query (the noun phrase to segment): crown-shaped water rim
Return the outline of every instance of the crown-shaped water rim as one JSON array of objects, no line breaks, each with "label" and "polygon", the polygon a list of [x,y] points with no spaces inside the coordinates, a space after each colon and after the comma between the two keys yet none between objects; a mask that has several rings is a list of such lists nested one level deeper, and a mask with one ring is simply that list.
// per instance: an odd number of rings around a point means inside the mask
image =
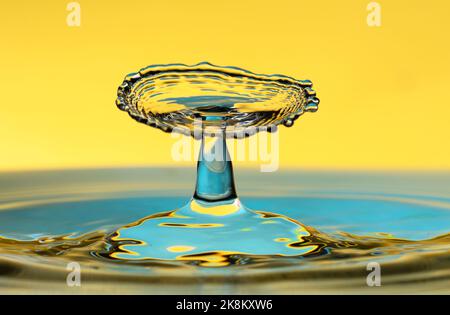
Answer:
[{"label": "crown-shaped water rim", "polygon": [[116,102],[118,108],[126,112],[137,121],[162,130],[166,132],[177,132],[195,137],[199,128],[202,132],[217,133],[225,129],[227,135],[236,137],[249,136],[260,130],[273,131],[281,124],[290,128],[296,119],[304,113],[317,111],[319,102],[315,92],[312,88],[312,82],[308,80],[299,80],[283,75],[270,75],[258,74],[235,67],[224,67],[216,66],[206,62],[202,62],[191,66],[183,64],[152,65],[142,69],[138,72],[127,75],[118,89],[118,96]]}]

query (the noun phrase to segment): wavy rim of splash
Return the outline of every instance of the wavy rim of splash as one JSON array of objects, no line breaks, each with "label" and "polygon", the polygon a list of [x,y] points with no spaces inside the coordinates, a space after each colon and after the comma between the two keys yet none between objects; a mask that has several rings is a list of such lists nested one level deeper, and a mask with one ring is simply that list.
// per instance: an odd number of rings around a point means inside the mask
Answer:
[{"label": "wavy rim of splash", "polygon": [[126,112],[135,120],[166,132],[171,132],[175,129],[170,125],[156,119],[151,119],[144,117],[126,102],[126,97],[130,92],[133,85],[141,79],[151,77],[160,73],[176,70],[179,72],[189,72],[203,70],[203,71],[218,72],[226,75],[248,77],[258,80],[277,82],[283,84],[295,85],[301,88],[305,93],[306,97],[305,106],[301,108],[296,112],[277,123],[268,126],[270,131],[276,131],[276,126],[282,124],[287,127],[293,126],[295,120],[299,118],[304,112],[317,112],[320,100],[317,98],[316,93],[312,88],[313,84],[310,80],[300,80],[287,76],[279,74],[259,74],[234,66],[218,66],[208,62],[202,62],[192,65],[187,65],[182,63],[160,64],[155,64],[142,68],[137,72],[133,72],[126,75],[122,83],[118,88],[117,94],[116,105],[119,109]]}]

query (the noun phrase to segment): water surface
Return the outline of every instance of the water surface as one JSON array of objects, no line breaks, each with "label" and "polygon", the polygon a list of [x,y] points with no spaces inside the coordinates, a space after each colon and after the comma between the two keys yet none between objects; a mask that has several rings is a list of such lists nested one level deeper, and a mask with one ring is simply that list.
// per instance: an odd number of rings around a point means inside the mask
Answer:
[{"label": "water surface", "polygon": [[[273,212],[294,219],[315,236],[309,240],[314,246],[322,242],[323,247],[297,257],[267,256],[261,255],[251,256],[221,253],[209,257],[179,260],[115,260],[108,257],[111,244],[108,240],[117,229],[136,222],[147,216],[182,207],[190,198],[195,175],[192,169],[144,169],[129,169],[4,173],[0,175],[0,291],[4,293],[47,293],[56,292],[79,293],[341,293],[349,292],[364,293],[448,293],[450,270],[450,174],[428,173],[356,173],[290,171],[273,173],[259,173],[239,170],[236,175],[241,200],[251,209]],[[82,266],[82,286],[77,288],[66,286],[67,264],[73,260]],[[368,262],[378,262],[382,269],[382,287],[368,287],[366,283]]]}]

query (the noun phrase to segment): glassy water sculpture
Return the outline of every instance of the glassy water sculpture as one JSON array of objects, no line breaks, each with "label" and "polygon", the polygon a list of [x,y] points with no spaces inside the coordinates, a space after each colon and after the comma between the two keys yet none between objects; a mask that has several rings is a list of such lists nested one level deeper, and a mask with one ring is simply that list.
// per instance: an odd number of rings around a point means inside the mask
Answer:
[{"label": "glassy water sculpture", "polygon": [[[442,172],[367,172],[282,171],[270,175],[242,170],[238,174],[241,194],[246,207],[241,202],[235,189],[231,162],[225,149],[225,138],[250,136],[260,130],[274,131],[278,125],[290,126],[303,113],[316,111],[318,102],[309,81],[298,81],[287,77],[259,75],[235,68],[225,68],[204,63],[193,66],[167,65],[149,67],[127,77],[118,92],[117,105],[138,121],[169,132],[173,130],[202,140],[195,193],[190,200],[186,193],[193,185],[194,169],[170,168],[85,169],[52,171],[0,172],[0,293],[125,293],[242,294],[343,293],[399,293],[450,292],[450,174]],[[367,285],[368,265],[375,261],[382,267],[382,286],[374,288]],[[82,287],[67,287],[68,265],[78,262],[82,269]],[[143,136],[142,143],[151,146],[151,139]]]},{"label": "glassy water sculpture", "polygon": [[228,265],[230,259],[238,260],[245,256],[263,255],[295,256],[316,254],[320,251],[322,242],[306,226],[286,216],[246,208],[239,199],[235,188],[232,164],[226,142],[227,137],[241,138],[252,135],[262,129],[273,131],[281,124],[290,127],[299,116],[306,112],[316,112],[319,101],[309,80],[297,80],[283,75],[261,75],[233,67],[217,67],[205,62],[192,66],[178,64],[151,66],[127,76],[118,91],[117,106],[137,121],[167,132],[176,132],[195,137],[202,140],[197,169],[197,181],[194,195],[187,205],[176,210],[155,214],[121,228],[109,238],[111,249],[107,256],[114,259],[131,260],[146,260],[150,259],[195,261],[208,266]]}]

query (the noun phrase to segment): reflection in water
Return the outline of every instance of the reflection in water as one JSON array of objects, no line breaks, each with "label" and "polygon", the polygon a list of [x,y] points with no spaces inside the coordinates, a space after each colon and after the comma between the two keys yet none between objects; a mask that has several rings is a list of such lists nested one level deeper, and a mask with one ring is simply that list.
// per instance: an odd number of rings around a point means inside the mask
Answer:
[{"label": "reflection in water", "polygon": [[[238,212],[235,217],[249,215],[262,222],[257,227],[264,231],[283,226],[278,236],[260,240],[260,244],[268,244],[265,248],[249,248],[258,255],[237,251],[231,246],[219,251],[208,250],[214,240],[191,243],[191,239],[161,239],[157,234],[145,235],[142,239],[152,241],[145,244],[131,243],[127,233],[133,231],[132,238],[136,241],[136,230],[145,233],[145,225],[151,225],[152,232],[167,229],[176,233],[188,230],[196,236],[212,230],[236,233],[229,244],[249,245],[241,235],[256,233],[244,221],[241,230],[231,232],[220,214],[229,213],[224,207],[216,215],[205,215],[201,205],[193,205],[198,210],[195,219],[181,210],[162,212],[168,208],[175,208],[185,201],[193,175],[187,170],[101,170],[0,174],[0,205],[0,292],[26,292],[31,289],[40,292],[59,292],[66,290],[67,262],[78,261],[83,269],[83,292],[168,292],[200,293],[211,292],[283,293],[304,292],[330,292],[367,289],[365,281],[367,262],[378,261],[382,267],[382,292],[448,292],[450,272],[450,210],[450,176],[433,174],[353,174],[295,173],[271,175],[270,185],[253,190],[266,174],[242,173],[240,189],[246,204],[254,209],[263,208],[281,213],[277,216],[267,212]],[[151,245],[157,245],[157,251],[151,250],[152,256],[158,252],[178,260],[143,259]],[[271,247],[286,248],[287,255],[264,255]],[[300,255],[288,255],[297,249]]]},{"label": "reflection in water", "polygon": [[324,247],[324,241],[312,236],[308,229],[295,220],[276,214],[250,211],[240,206],[238,200],[232,201],[230,205],[220,205],[215,207],[208,204],[207,210],[196,201],[192,200],[189,205],[176,211],[155,214],[121,228],[106,240],[111,246],[108,253],[104,253],[103,256],[117,259],[137,261],[153,259],[191,261],[202,266],[224,266],[235,263],[241,263],[246,260],[237,261],[235,257],[246,255],[257,255],[304,256],[315,252],[319,249]]}]

